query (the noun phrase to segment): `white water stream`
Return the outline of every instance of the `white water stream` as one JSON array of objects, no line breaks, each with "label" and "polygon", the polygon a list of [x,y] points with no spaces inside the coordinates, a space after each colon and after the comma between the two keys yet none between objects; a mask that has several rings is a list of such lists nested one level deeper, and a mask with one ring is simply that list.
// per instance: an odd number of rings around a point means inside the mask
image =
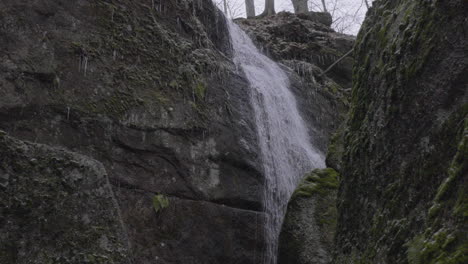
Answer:
[{"label": "white water stream", "polygon": [[251,101],[254,111],[259,143],[265,178],[263,201],[264,207],[267,217],[264,230],[267,243],[263,259],[263,264],[276,264],[278,239],[288,200],[304,174],[315,168],[325,167],[323,155],[312,146],[306,125],[299,113],[295,97],[289,89],[289,80],[285,72],[280,68],[278,64],[259,52],[249,37],[234,22],[228,21],[229,29],[234,55],[234,61],[239,68],[243,70],[250,84],[251,90]]}]

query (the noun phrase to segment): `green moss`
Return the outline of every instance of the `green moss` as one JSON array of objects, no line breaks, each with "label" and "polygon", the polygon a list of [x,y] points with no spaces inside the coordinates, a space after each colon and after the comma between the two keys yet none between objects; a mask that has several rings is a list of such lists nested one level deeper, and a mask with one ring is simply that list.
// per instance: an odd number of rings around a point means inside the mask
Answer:
[{"label": "green moss", "polygon": [[379,30],[377,34],[377,38],[380,44],[380,45],[385,46],[387,44],[388,40],[387,33],[388,27],[384,25],[385,26],[382,26],[380,30]]},{"label": "green moss", "polygon": [[351,252],[349,256],[343,257],[344,256],[339,256],[335,258],[333,263],[337,263],[356,264],[376,264],[370,260],[376,255],[376,250],[374,249],[368,249],[362,254],[357,253],[357,251],[355,251]]},{"label": "green moss", "polygon": [[326,225],[330,226],[335,227],[337,223],[337,214],[338,214],[336,206],[332,205],[330,206],[329,206],[325,212],[323,212],[317,216],[320,225],[322,226]]},{"label": "green moss", "polygon": [[415,237],[406,244],[407,248],[407,257],[409,264],[462,264],[468,262],[468,257],[466,254],[468,248],[468,244],[464,243],[458,246],[454,250],[450,250],[453,243],[457,241],[456,235],[447,233],[449,232],[445,229],[441,229],[430,237],[427,237],[423,234]]},{"label": "green moss", "polygon": [[161,194],[157,194],[159,195],[154,195],[153,198],[152,203],[153,201],[153,207],[156,213],[160,212],[163,209],[168,207],[169,205],[169,199],[165,196]]},{"label": "green moss", "polygon": [[338,179],[338,172],[331,168],[324,169],[317,169],[312,172],[308,175],[305,178],[293,194],[291,199],[299,197],[309,197],[315,194],[325,194],[328,190],[332,190],[337,189],[339,184]]},{"label": "green moss", "polygon": [[197,98],[197,99],[202,100],[206,97],[205,96],[206,88],[204,84],[200,82],[198,82],[195,87],[195,94]]},{"label": "green moss", "polygon": [[435,198],[435,202],[439,202],[442,201],[448,192],[448,190],[452,190],[457,186],[455,186],[459,178],[463,177],[468,167],[468,162],[465,157],[468,157],[468,117],[464,122],[465,126],[463,132],[462,137],[458,146],[457,154],[455,156],[448,170],[448,176],[438,189],[437,194]]},{"label": "green moss", "polygon": [[344,143],[345,129],[345,124],[343,123],[336,131],[331,137],[328,146],[326,161],[327,166],[339,171],[341,170],[342,163],[342,159],[344,152]]},{"label": "green moss", "polygon": [[457,200],[455,204],[453,212],[454,216],[466,219],[468,218],[468,192],[465,191],[468,189],[468,188],[464,187],[466,188],[460,188],[459,191]]},{"label": "green moss", "polygon": [[93,102],[83,102],[84,107],[83,108],[84,111],[93,113],[98,114],[105,114],[112,117],[119,117],[132,108],[138,106],[142,104],[142,102],[136,99],[131,95],[127,93],[123,92],[117,92],[110,96],[102,98],[101,100]]},{"label": "green moss", "polygon": [[177,80],[173,80],[169,83],[169,87],[170,87],[174,89],[178,89],[179,88],[179,84],[178,84]]},{"label": "green moss", "polygon": [[407,244],[408,249],[407,250],[407,255],[408,261],[410,264],[414,264],[421,263],[421,252],[423,251],[424,247],[424,236],[420,235],[419,235],[409,242]]},{"label": "green moss", "polygon": [[[428,226],[423,234],[417,236],[407,243],[407,256],[410,264],[460,264],[468,262],[468,257],[466,253],[468,249],[468,244],[466,241],[466,234],[463,233],[463,227],[466,222],[468,205],[466,191],[467,186],[463,179],[466,174],[467,164],[466,158],[468,155],[468,119],[465,118],[456,155],[453,159],[447,173],[448,176],[440,186],[435,196],[433,204],[428,212],[429,217]],[[445,212],[454,212],[451,216]],[[451,218],[450,222],[447,222],[447,218]]]},{"label": "green moss", "polygon": [[440,203],[434,203],[434,205],[430,208],[428,213],[428,217],[431,219],[438,215],[438,214],[440,211],[442,207]]},{"label": "green moss", "polygon": [[170,103],[171,101],[168,97],[161,92],[157,90],[152,90],[147,92],[147,96],[144,98],[145,104],[152,105],[150,104],[166,105]]}]

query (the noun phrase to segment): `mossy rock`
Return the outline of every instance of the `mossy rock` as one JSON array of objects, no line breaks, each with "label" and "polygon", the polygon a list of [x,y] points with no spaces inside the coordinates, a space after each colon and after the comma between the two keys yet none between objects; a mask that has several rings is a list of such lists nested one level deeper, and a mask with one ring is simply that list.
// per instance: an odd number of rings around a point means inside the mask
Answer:
[{"label": "mossy rock", "polygon": [[324,169],[317,169],[312,172],[306,176],[296,189],[293,194],[291,199],[295,199],[297,197],[309,197],[315,194],[323,195],[328,191],[337,189],[339,185],[338,176],[340,175],[334,169],[330,168]]},{"label": "mossy rock", "polygon": [[278,263],[283,264],[295,263],[296,264],[318,264],[330,263],[333,246],[333,240],[336,228],[337,219],[336,196],[339,183],[339,174],[333,169],[327,168],[325,169],[317,169],[307,175],[292,196],[289,202],[287,211],[280,235],[279,250],[279,258]]},{"label": "mossy rock", "polygon": [[169,206],[169,200],[165,195],[159,194],[154,196],[152,201],[153,203],[153,207],[156,213],[160,212],[160,211]]}]

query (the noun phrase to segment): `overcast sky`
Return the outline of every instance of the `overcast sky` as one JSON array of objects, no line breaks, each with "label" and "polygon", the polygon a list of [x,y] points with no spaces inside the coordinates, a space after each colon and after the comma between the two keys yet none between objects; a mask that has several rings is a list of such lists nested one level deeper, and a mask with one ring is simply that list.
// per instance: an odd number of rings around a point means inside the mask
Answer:
[{"label": "overcast sky", "polygon": [[[326,0],[328,11],[335,10],[334,14],[334,18],[339,20],[333,25],[336,31],[356,35],[365,16],[367,9],[362,0]],[[231,9],[233,17],[245,17],[245,0],[227,0]],[[277,12],[284,11],[293,11],[291,0],[275,0],[275,8]],[[321,11],[321,0],[309,0],[309,9],[316,11]],[[257,15],[263,12],[265,0],[255,0],[256,12]],[[222,3],[222,0],[213,0],[218,3]],[[221,10],[222,6],[220,6]]]}]

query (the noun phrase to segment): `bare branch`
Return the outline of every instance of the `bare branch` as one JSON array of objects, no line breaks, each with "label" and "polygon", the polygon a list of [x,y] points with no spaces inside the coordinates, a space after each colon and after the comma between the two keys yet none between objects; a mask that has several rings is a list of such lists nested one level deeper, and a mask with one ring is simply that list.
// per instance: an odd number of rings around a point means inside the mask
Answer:
[{"label": "bare branch", "polygon": [[323,72],[322,73],[320,76],[323,76],[324,75],[331,70],[331,69],[345,58],[351,54],[354,50],[354,48],[353,48],[350,50],[340,58],[331,65]]}]

